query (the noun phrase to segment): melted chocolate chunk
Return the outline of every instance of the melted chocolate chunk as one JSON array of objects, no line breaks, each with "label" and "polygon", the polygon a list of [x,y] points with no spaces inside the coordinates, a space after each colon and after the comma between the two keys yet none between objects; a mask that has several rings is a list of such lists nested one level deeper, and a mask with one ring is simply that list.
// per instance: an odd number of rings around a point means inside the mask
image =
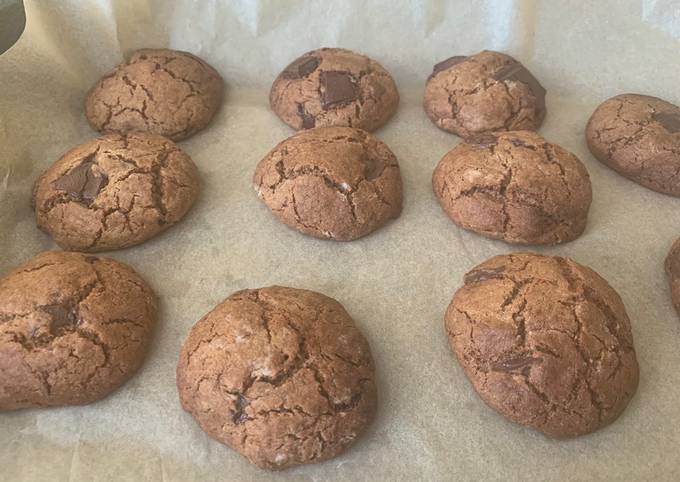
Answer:
[{"label": "melted chocolate chunk", "polygon": [[537,150],[536,146],[529,144],[525,143],[523,140],[519,139],[510,139],[510,143],[514,146],[516,147],[520,147],[536,151]]},{"label": "melted chocolate chunk", "polygon": [[43,310],[50,315],[51,319],[49,331],[54,336],[58,336],[68,331],[72,331],[78,323],[78,320],[72,308],[58,304],[45,306],[44,305]]},{"label": "melted chocolate chunk", "polygon": [[342,104],[355,101],[358,97],[357,87],[351,74],[341,71],[326,71],[321,73],[320,79],[322,90],[322,103],[324,110],[337,104]]},{"label": "melted chocolate chunk", "polygon": [[433,77],[440,72],[460,63],[461,63],[467,59],[467,56],[453,56],[441,62],[437,63],[434,67],[432,72],[428,78],[429,81]]},{"label": "melted chocolate chunk", "polygon": [[542,358],[528,357],[519,357],[514,359],[506,360],[493,364],[492,369],[496,371],[513,371],[519,369],[524,368],[535,363],[538,363],[542,361]]},{"label": "melted chocolate chunk", "polygon": [[282,77],[289,79],[299,79],[307,76],[316,70],[321,61],[316,57],[301,57],[286,67],[282,73]]},{"label": "melted chocolate chunk", "polygon": [[95,172],[94,167],[95,165],[93,161],[88,159],[55,181],[54,185],[56,189],[64,191],[73,199],[80,202],[84,202],[88,204],[95,200],[101,189],[107,185],[108,181],[107,176],[100,172]]},{"label": "melted chocolate chunk", "polygon": [[507,80],[521,82],[527,85],[535,96],[536,100],[537,109],[541,111],[545,110],[545,99],[546,91],[532,74],[519,62],[515,62],[504,67],[494,75],[494,79],[498,81],[503,81]]},{"label": "melted chocolate chunk", "polygon": [[503,279],[502,273],[505,271],[503,267],[497,267],[499,268],[494,268],[475,270],[468,273],[464,276],[464,282],[465,284],[478,282],[485,281],[489,279]]},{"label": "melted chocolate chunk", "polygon": [[676,133],[680,132],[680,113],[655,113],[652,117],[655,121],[661,124],[664,129],[670,133]]},{"label": "melted chocolate chunk", "polygon": [[302,128],[304,129],[315,128],[315,118],[307,112],[303,104],[298,103],[297,106],[298,115],[302,120]]}]

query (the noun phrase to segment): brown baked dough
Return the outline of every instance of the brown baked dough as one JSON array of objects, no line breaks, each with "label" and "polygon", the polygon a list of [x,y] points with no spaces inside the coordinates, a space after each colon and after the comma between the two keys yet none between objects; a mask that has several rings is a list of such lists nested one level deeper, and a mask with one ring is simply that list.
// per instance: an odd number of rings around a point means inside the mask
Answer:
[{"label": "brown baked dough", "polygon": [[222,102],[224,90],[224,83],[221,77],[210,65],[190,53],[166,49],[142,49],[134,52],[129,59],[104,76],[89,92],[85,101],[85,113],[90,124],[94,129],[103,133],[149,132],[162,135],[174,140],[182,140],[207,126],[218,110]]},{"label": "brown baked dough", "polygon": [[680,197],[680,107],[655,97],[633,94],[623,94],[606,100],[595,111],[587,124],[586,137],[590,150],[597,159],[624,176],[652,190]]},{"label": "brown baked dough", "polygon": [[509,243],[541,245],[562,243],[577,238],[584,231],[592,197],[591,184],[587,170],[577,157],[559,146],[548,142],[536,133],[528,131],[515,131],[478,136],[459,144],[442,158],[432,175],[433,188],[443,209],[457,225],[490,238],[501,239]]},{"label": "brown baked dough", "polygon": [[63,249],[92,252],[124,248],[142,243],[178,222],[194,203],[199,191],[199,181],[197,169],[191,158],[170,140],[156,134],[132,133],[124,135],[111,134],[87,142],[69,151],[41,175],[35,184],[33,201],[38,227],[50,234]]},{"label": "brown baked dough", "polygon": [[345,127],[328,127],[302,131],[280,143],[257,165],[253,181],[259,196],[276,216],[287,225],[306,234],[320,238],[348,241],[367,235],[385,224],[391,219],[399,216],[402,205],[402,183],[397,159],[387,146],[372,135],[362,130]]},{"label": "brown baked dough", "polygon": [[445,323],[450,345],[478,394],[490,406],[514,422],[531,427],[553,437],[568,437],[586,434],[608,425],[620,415],[637,389],[639,374],[629,319],[620,297],[605,280],[592,270],[569,259],[524,253],[492,257],[466,274],[464,286],[457,291],[446,313]]},{"label": "brown baked dough", "polygon": [[376,408],[376,391],[373,362],[368,344],[349,315],[337,301],[315,292],[281,286],[235,292],[199,321],[192,329],[183,347],[177,369],[177,382],[182,406],[192,415],[207,434],[237,451],[261,468],[277,469],[329,459],[341,453],[362,433],[373,418]]},{"label": "brown baked dough", "polygon": [[156,305],[154,294],[141,277],[129,267],[112,259],[67,252],[43,252],[0,279],[0,411],[36,407],[87,404],[105,397],[128,380],[139,368],[146,353],[155,319]]},{"label": "brown baked dough", "polygon": [[665,260],[665,269],[670,285],[672,302],[677,312],[680,314],[680,238],[674,242]]},{"label": "brown baked dough", "polygon": [[545,100],[546,91],[530,72],[520,63],[508,55],[492,51],[483,51],[471,56],[455,56],[436,64],[427,82],[424,97],[424,109],[432,121],[441,129],[465,137],[494,131],[537,130],[542,123],[546,113]]},{"label": "brown baked dough", "polygon": [[294,61],[275,79],[270,92],[270,104],[272,109],[282,120],[295,129],[329,126],[347,126],[373,131],[384,125],[395,112],[399,102],[399,95],[393,78],[379,63],[363,55],[345,49],[331,48],[323,48],[306,53]]}]

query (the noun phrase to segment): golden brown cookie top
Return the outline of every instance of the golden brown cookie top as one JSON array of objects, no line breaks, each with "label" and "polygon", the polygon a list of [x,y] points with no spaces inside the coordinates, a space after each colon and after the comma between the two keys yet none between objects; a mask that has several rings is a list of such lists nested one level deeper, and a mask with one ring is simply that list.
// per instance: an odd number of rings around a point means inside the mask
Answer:
[{"label": "golden brown cookie top", "polygon": [[363,55],[345,49],[331,48],[323,48],[306,53],[294,61],[275,79],[270,92],[270,104],[273,110],[282,120],[295,129],[304,129],[327,126],[347,126],[372,131],[383,125],[395,112],[399,102],[399,95],[394,81],[389,73],[377,62]]},{"label": "golden brown cookie top", "polygon": [[623,94],[611,98],[599,105],[592,115],[587,125],[586,136],[589,148],[597,159],[626,177],[652,190],[680,197],[680,107],[655,97],[635,94]]},{"label": "golden brown cookie top", "polygon": [[326,127],[302,131],[280,143],[257,166],[253,181],[260,197],[276,216],[289,226],[309,235],[321,238],[341,240],[352,240],[368,234],[385,224],[389,219],[398,217],[401,211],[402,199],[402,183],[397,159],[387,146],[372,135],[362,130],[346,127]]},{"label": "golden brown cookie top", "polygon": [[508,55],[492,51],[483,51],[474,55],[453,57],[437,64],[427,81],[424,99],[424,107],[428,116],[439,128],[456,134],[464,138],[483,133],[498,131],[527,130],[538,130],[545,116],[545,90],[529,71],[520,63]]},{"label": "golden brown cookie top", "polygon": [[578,436],[594,431],[614,421],[624,409],[637,389],[639,373],[629,319],[619,296],[604,279],[592,270],[566,258],[524,253],[493,257],[466,274],[464,286],[457,291],[447,311],[445,322],[450,344],[470,380],[484,401],[509,419],[555,437]]},{"label": "golden brown cookie top", "polygon": [[459,144],[442,158],[433,174],[433,188],[443,209],[455,223],[462,227],[491,238],[519,244],[554,244],[569,241],[579,236],[584,230],[592,196],[590,179],[585,167],[576,156],[557,145],[548,142],[538,134],[527,130],[479,135]]},{"label": "golden brown cookie top", "polygon": [[190,53],[166,49],[142,49],[134,52],[131,57],[102,78],[89,92],[85,101],[86,117],[94,129],[103,133],[123,133],[135,131],[159,134],[175,140],[184,139],[207,126],[221,105],[224,89],[224,82],[218,73],[208,64]]},{"label": "golden brown cookie top", "polygon": [[271,287],[234,293],[199,321],[192,329],[183,347],[177,370],[177,382],[182,404],[210,436],[228,445],[262,468],[279,469],[295,465],[321,461],[338,455],[358,437],[374,417],[376,406],[376,392],[373,363],[368,344],[345,309],[336,300],[312,291],[281,287]]},{"label": "golden brown cookie top", "polygon": [[143,280],[129,267],[112,259],[65,252],[43,252],[0,279],[0,410],[89,403],[102,398],[124,383],[139,367],[146,351],[155,319],[156,305],[153,293]]},{"label": "golden brown cookie top", "polygon": [[91,252],[123,248],[138,244],[156,235],[179,221],[193,204],[198,194],[199,182],[197,169],[190,157],[171,141],[159,135],[142,133],[132,133],[123,135],[112,134],[91,140],[67,152],[38,178],[34,188],[33,200],[38,226],[50,234],[63,249]]}]

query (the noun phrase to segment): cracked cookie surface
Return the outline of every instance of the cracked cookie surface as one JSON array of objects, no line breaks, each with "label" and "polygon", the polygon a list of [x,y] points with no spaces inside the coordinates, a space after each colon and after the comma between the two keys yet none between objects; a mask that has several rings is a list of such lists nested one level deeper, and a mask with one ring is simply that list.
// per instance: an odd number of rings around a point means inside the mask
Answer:
[{"label": "cracked cookie surface", "polygon": [[680,239],[677,239],[673,244],[665,260],[665,270],[669,281],[671,292],[672,301],[677,312],[680,314]]},{"label": "cracked cookie surface", "polygon": [[484,51],[471,56],[460,56],[452,57],[435,65],[426,85],[424,97],[424,109],[428,116],[439,128],[456,134],[464,138],[474,135],[494,131],[537,130],[542,123],[546,113],[545,102],[546,91],[527,69],[520,63],[508,55],[492,51]]},{"label": "cracked cookie surface", "polygon": [[592,196],[591,184],[587,170],[578,158],[559,146],[548,142],[536,133],[527,130],[479,135],[459,144],[442,158],[434,171],[432,181],[434,190],[444,211],[459,226],[490,238],[503,240],[510,243],[539,245],[561,243],[575,239],[584,231]]},{"label": "cracked cookie surface", "polygon": [[680,107],[655,97],[633,94],[622,94],[606,100],[595,110],[588,123],[586,130],[586,138],[590,151],[598,160],[627,178],[655,191],[680,197]]},{"label": "cracked cookie surface", "polygon": [[372,232],[400,214],[402,205],[402,183],[397,159],[387,146],[372,135],[364,131],[347,127],[327,127],[302,131],[280,143],[258,164],[253,180],[259,196],[276,216],[287,225],[306,234],[320,238],[346,241],[356,239]]},{"label": "cracked cookie surface", "polygon": [[337,301],[315,292],[282,286],[235,292],[194,325],[183,347],[177,369],[177,382],[181,403],[208,435],[232,448],[261,468],[277,469],[329,459],[343,452],[364,430],[374,417],[377,400],[373,363],[367,342],[343,307]]},{"label": "cracked cookie surface", "polygon": [[105,133],[147,132],[159,134],[174,140],[181,140],[206,127],[221,106],[224,90],[224,82],[218,73],[204,61],[189,53],[165,49],[142,49],[134,52],[128,61],[124,62],[102,78],[89,92],[85,101],[85,113],[90,124],[95,130]]},{"label": "cracked cookie surface", "polygon": [[379,63],[365,56],[345,49],[331,48],[323,48],[306,53],[293,62],[275,79],[270,92],[270,107],[286,123],[297,130],[326,126],[347,126],[373,131],[384,125],[395,112],[399,102],[399,95],[393,78]]},{"label": "cracked cookie surface", "polygon": [[0,411],[37,407],[87,404],[103,398],[127,381],[138,369],[146,352],[155,320],[156,304],[153,292],[130,267],[108,258],[65,252],[43,252],[0,279]]},{"label": "cracked cookie surface", "polygon": [[34,188],[33,201],[38,227],[49,233],[63,249],[92,252],[124,248],[142,243],[178,222],[192,206],[198,194],[199,182],[197,169],[190,157],[171,141],[159,135],[142,133],[133,133],[123,135],[111,134],[92,140],[69,151],[39,177]]},{"label": "cracked cookie surface", "polygon": [[445,316],[445,325],[450,345],[476,391],[487,404],[514,422],[531,427],[553,437],[568,437],[586,434],[608,425],[621,414],[637,389],[639,374],[629,319],[619,296],[605,280],[592,270],[566,258],[525,253],[493,257],[465,275],[464,286],[456,292]]}]

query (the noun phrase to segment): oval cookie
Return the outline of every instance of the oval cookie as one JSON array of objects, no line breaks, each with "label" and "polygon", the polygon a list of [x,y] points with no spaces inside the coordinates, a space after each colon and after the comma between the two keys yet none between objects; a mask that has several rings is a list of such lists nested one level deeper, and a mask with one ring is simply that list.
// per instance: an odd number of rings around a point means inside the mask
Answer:
[{"label": "oval cookie", "polygon": [[363,55],[345,49],[331,48],[323,48],[306,53],[291,63],[275,80],[271,88],[270,97],[271,108],[282,120],[295,129],[304,129],[327,126],[348,126],[373,131],[385,124],[396,111],[399,101],[399,95],[393,78],[379,63]]},{"label": "oval cookie", "polygon": [[457,225],[490,238],[518,244],[555,244],[573,240],[584,231],[592,197],[590,180],[587,170],[577,157],[557,145],[548,142],[536,133],[528,131],[516,131],[479,136],[459,144],[442,158],[432,175],[433,188],[443,209]]},{"label": "oval cookie", "polygon": [[325,460],[341,454],[364,430],[374,417],[376,406],[376,391],[373,362],[368,344],[346,311],[337,301],[315,292],[281,286],[235,292],[194,325],[183,347],[177,369],[177,382],[181,403],[208,435],[232,448],[261,468],[278,469]]},{"label": "oval cookie", "polygon": [[546,113],[545,100],[546,91],[531,73],[520,63],[508,55],[492,51],[484,51],[471,56],[455,56],[436,64],[426,84],[424,99],[424,109],[431,120],[441,129],[465,137],[496,131],[529,130],[537,130],[542,123]]},{"label": "oval cookie", "polygon": [[127,381],[139,368],[147,350],[155,320],[156,306],[154,294],[144,281],[129,267],[112,259],[65,252],[44,252],[0,279],[0,411],[34,407],[86,404],[103,398]]},{"label": "oval cookie", "polygon": [[103,133],[149,132],[162,135],[174,140],[182,140],[207,126],[221,106],[224,90],[224,82],[218,73],[208,64],[190,53],[166,49],[142,49],[134,52],[129,59],[104,76],[89,92],[85,101],[86,118],[94,129]]},{"label": "oval cookie", "polygon": [[589,120],[586,131],[586,137],[590,150],[597,159],[624,176],[652,190],[680,197],[680,107],[655,97],[633,94],[622,94],[607,100],[598,107]]},{"label": "oval cookie", "polygon": [[605,280],[592,270],[569,259],[524,253],[499,256],[489,259],[465,275],[464,286],[457,291],[446,313],[445,324],[450,345],[478,394],[486,403],[508,419],[558,438],[582,435],[599,429],[613,422],[623,411],[637,389],[639,372],[629,320],[620,297]]},{"label": "oval cookie", "polygon": [[123,135],[111,134],[92,140],[69,151],[42,174],[35,184],[33,200],[38,226],[45,231],[64,249],[91,252],[118,249],[140,244],[177,223],[193,205],[200,189],[197,169],[191,158],[170,140],[155,134],[135,133]]},{"label": "oval cookie", "polygon": [[253,181],[260,197],[273,213],[288,226],[314,237],[346,241],[356,239],[372,232],[400,214],[402,203],[402,183],[397,159],[387,146],[372,135],[362,130],[345,127],[328,127],[302,131],[280,143],[257,166]]}]

